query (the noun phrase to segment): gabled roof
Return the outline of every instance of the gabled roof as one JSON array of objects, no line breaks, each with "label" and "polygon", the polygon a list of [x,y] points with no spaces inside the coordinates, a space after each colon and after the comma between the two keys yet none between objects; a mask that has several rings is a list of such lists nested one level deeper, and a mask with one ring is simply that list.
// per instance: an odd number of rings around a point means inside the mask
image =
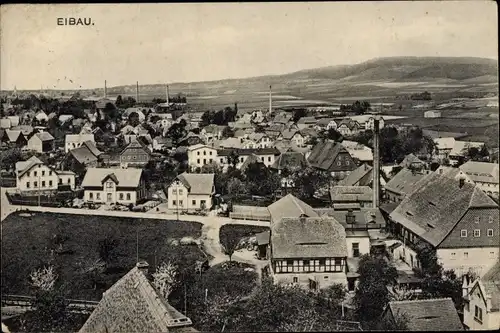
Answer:
[{"label": "gabled roof", "polygon": [[62,114],[64,115],[60,115],[59,118],[58,118],[61,123],[63,123],[73,119],[74,118],[73,115],[72,115]]},{"label": "gabled roof", "polygon": [[191,320],[182,314],[170,305],[151,284],[143,272],[139,268],[135,267],[124,276],[104,293],[102,298],[97,307],[92,313],[78,333],[133,332],[139,333],[146,332],[162,332],[177,331],[176,326],[187,327],[191,332],[196,331],[191,328]]},{"label": "gabled roof", "polygon": [[86,147],[93,155],[97,157],[103,153],[96,147],[96,145],[94,141],[84,141],[81,147]]},{"label": "gabled roof", "polygon": [[196,144],[194,145],[188,146],[187,149],[188,151],[192,151],[202,148],[216,149],[214,148],[204,144]]},{"label": "gabled roof", "polygon": [[436,138],[435,137],[434,142],[436,145],[437,149],[450,149],[450,150],[454,147],[455,143],[455,139],[452,137],[439,137],[441,138]]},{"label": "gabled roof", "polygon": [[23,134],[23,135],[27,136],[33,132],[33,127],[29,125],[18,125],[20,126],[13,127],[12,130],[20,130]]},{"label": "gabled roof", "polygon": [[348,119],[343,119],[338,125],[338,127],[340,127],[344,125],[351,130],[357,126],[358,128],[360,125],[356,120]]},{"label": "gabled roof", "polygon": [[204,194],[209,195],[213,193],[214,179],[214,174],[197,174],[184,172],[176,177],[184,184],[191,194]]},{"label": "gabled roof", "polygon": [[33,166],[43,164],[43,162],[35,156],[33,156],[26,161],[22,161],[16,162],[15,167],[17,173],[20,178],[25,172],[29,171]]},{"label": "gabled roof", "polygon": [[297,198],[291,194],[289,194],[279,200],[268,206],[268,209],[273,223],[278,221],[285,217],[295,218],[304,215],[308,217],[320,217],[313,208],[304,202]]},{"label": "gabled roof", "polygon": [[288,140],[292,139],[296,134],[300,134],[301,135],[299,131],[291,129],[293,130],[286,129],[281,132],[281,135],[283,139]]},{"label": "gabled roof", "polygon": [[300,258],[320,258],[347,257],[347,252],[346,235],[344,227],[337,221],[333,218],[329,217],[302,218],[298,217],[292,218],[284,218],[271,224],[271,252],[273,258],[281,258],[285,259]]},{"label": "gabled roof", "polygon": [[10,142],[16,142],[19,137],[20,136],[22,132],[20,130],[16,130],[6,129],[5,132]]},{"label": "gabled roof", "polygon": [[317,143],[312,150],[308,158],[308,162],[314,167],[324,170],[329,170],[339,153],[344,152],[348,153],[346,149],[340,144],[334,142],[330,140],[325,140],[327,141]]},{"label": "gabled roof", "polygon": [[458,167],[459,169],[467,175],[471,180],[475,182],[494,183],[499,184],[499,163],[478,162],[474,161],[469,161]]},{"label": "gabled roof", "polygon": [[463,155],[467,153],[464,151],[474,147],[479,149],[483,147],[485,143],[481,142],[477,142],[461,141],[455,141],[455,143],[451,151],[450,150],[450,155],[455,156],[465,156]]},{"label": "gabled roof", "polygon": [[142,173],[143,169],[131,168],[124,169],[118,168],[88,168],[86,173],[82,182],[82,187],[102,187],[102,182],[108,175],[114,174],[116,178],[119,183],[120,187],[129,187],[136,188],[139,186]]},{"label": "gabled roof", "polygon": [[425,174],[420,172],[415,171],[405,168],[403,168],[385,185],[385,189],[396,193],[404,195],[410,193],[415,187],[415,183],[424,178]]},{"label": "gabled roof", "polygon": [[315,117],[309,116],[311,117],[301,117],[297,122],[297,124],[315,124],[317,123],[317,119]]},{"label": "gabled roof", "polygon": [[479,281],[486,294],[486,297],[491,297],[491,312],[500,312],[500,262],[497,261],[494,266],[491,267],[483,276]]},{"label": "gabled roof", "polygon": [[373,190],[368,186],[335,186],[331,188],[330,195],[332,202],[338,202],[336,203],[344,202],[348,202],[373,201]]},{"label": "gabled roof", "polygon": [[406,155],[402,162],[398,165],[404,167],[409,167],[413,164],[426,164],[416,156],[414,154],[410,153],[409,155]]},{"label": "gabled roof", "polygon": [[317,125],[321,126],[325,126],[325,127],[333,121],[336,123],[335,119],[333,118],[320,118],[319,120],[318,118]]},{"label": "gabled roof", "polygon": [[265,245],[269,244],[270,240],[270,231],[269,230],[256,234],[256,240],[258,245]]},{"label": "gabled roof", "polygon": [[130,141],[128,145],[125,146],[121,153],[122,155],[127,150],[131,148],[139,148],[143,150],[145,152],[149,154],[150,153],[149,149],[145,146],[146,145],[137,139],[139,138],[133,137]]},{"label": "gabled roof", "polygon": [[278,114],[277,114],[273,120],[273,123],[277,123],[286,124],[290,122],[293,117],[294,116],[290,113],[286,112],[282,112]]},{"label": "gabled roof", "polygon": [[445,298],[441,299],[410,300],[402,301],[395,301],[389,302],[388,307],[394,317],[395,316],[406,314],[408,318],[407,326],[409,331],[425,331],[429,332],[434,331],[463,331],[464,329],[451,298]]},{"label": "gabled roof", "polygon": [[298,169],[305,168],[307,164],[304,154],[298,152],[288,151],[280,154],[276,159],[271,168],[279,170],[283,170],[286,166],[289,170],[294,170]]},{"label": "gabled roof", "polygon": [[278,155],[281,153],[275,148],[258,148],[254,149],[222,149],[218,150],[218,155],[221,156],[228,156],[234,151],[236,151],[237,155],[240,156],[249,156],[253,154],[256,155]]},{"label": "gabled roof", "polygon": [[54,138],[50,133],[46,132],[40,132],[35,134],[41,141],[47,141],[54,140]]},{"label": "gabled roof", "polygon": [[390,215],[391,219],[401,224],[422,238],[433,246],[438,246],[448,235],[467,212],[471,208],[498,208],[497,204],[483,192],[470,183],[464,183],[461,187],[459,180],[447,177],[434,172],[425,177],[419,184],[414,185],[416,189],[404,198],[400,204]]},{"label": "gabled roof", "polygon": [[363,164],[353,171],[343,179],[338,182],[337,185],[342,186],[351,186],[360,185],[359,182],[361,179],[369,174],[371,175],[373,169],[370,165],[366,164]]},{"label": "gabled roof", "polygon": [[90,141],[94,141],[94,135],[92,134],[67,134],[65,137],[65,141],[66,143],[71,142],[79,143],[80,142]]},{"label": "gabled roof", "polygon": [[80,163],[84,165],[97,161],[97,157],[93,154],[91,152],[87,147],[82,146],[75,149],[70,150],[68,153],[72,156]]}]

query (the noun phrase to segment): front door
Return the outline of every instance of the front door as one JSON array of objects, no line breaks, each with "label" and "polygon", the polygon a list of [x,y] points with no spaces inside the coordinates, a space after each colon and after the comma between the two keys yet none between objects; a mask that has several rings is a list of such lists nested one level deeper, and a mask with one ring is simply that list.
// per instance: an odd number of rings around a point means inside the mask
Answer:
[{"label": "front door", "polygon": [[107,202],[112,202],[112,193],[107,193]]}]

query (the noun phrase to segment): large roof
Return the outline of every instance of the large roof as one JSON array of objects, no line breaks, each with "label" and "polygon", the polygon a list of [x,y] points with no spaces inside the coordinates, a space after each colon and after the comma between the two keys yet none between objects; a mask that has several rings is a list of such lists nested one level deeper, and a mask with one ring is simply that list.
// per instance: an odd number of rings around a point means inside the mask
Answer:
[{"label": "large roof", "polygon": [[283,153],[277,157],[271,168],[279,170],[283,170],[286,166],[289,170],[293,170],[303,168],[307,166],[306,160],[304,154],[298,152],[288,151]]},{"label": "large roof", "polygon": [[212,194],[213,190],[214,180],[214,174],[201,174],[189,173],[185,172],[176,177],[189,189],[191,194],[208,194],[206,195]]},{"label": "large roof", "polygon": [[467,212],[469,208],[497,208],[496,203],[483,192],[472,184],[467,182],[460,186],[458,180],[444,176],[435,172],[430,174],[415,185],[415,190],[410,194],[406,196],[400,204],[390,215],[391,219],[398,222],[421,237],[432,245],[437,246],[446,238],[451,231]]},{"label": "large roof", "polygon": [[307,204],[291,194],[289,194],[279,200],[268,206],[269,214],[270,212],[272,223],[277,222],[285,217],[295,218],[304,215],[308,217],[319,217],[312,207]]},{"label": "large roof", "polygon": [[[141,332],[164,332],[175,331],[178,326],[191,326],[191,320],[172,307],[156,290],[151,284],[143,272],[135,267],[130,271],[103,294],[103,297],[96,308],[92,313],[78,333],[131,332],[143,333]],[[196,331],[191,328],[190,331]]]},{"label": "large roof", "polygon": [[119,187],[131,187],[135,188],[139,186],[140,181],[142,173],[142,169],[132,168],[123,169],[119,168],[88,168],[86,173],[82,182],[82,187],[100,187],[103,185],[102,183],[105,178],[112,175],[117,179]]},{"label": "large roof", "polygon": [[469,178],[475,182],[494,183],[499,184],[499,164],[497,163],[480,162],[472,161],[468,161],[458,168],[465,173]]},{"label": "large roof", "polygon": [[336,158],[339,153],[344,151],[347,152],[347,150],[340,144],[338,144],[330,140],[325,141],[317,143],[312,150],[308,158],[309,163],[314,167],[324,170],[329,170]]},{"label": "large roof", "polygon": [[463,331],[464,329],[451,298],[445,298],[441,299],[411,300],[389,302],[388,306],[394,316],[406,314],[408,318],[407,326],[409,331]]},{"label": "large roof", "polygon": [[369,178],[368,183],[372,182],[372,176],[371,176],[373,168],[369,165],[367,164],[363,164],[353,171],[343,179],[338,182],[339,187],[340,186],[344,186],[367,185],[369,184],[360,184],[360,180],[366,176],[370,177]]},{"label": "large roof", "polygon": [[80,163],[84,165],[85,165],[89,163],[94,162],[98,160],[96,156],[87,148],[83,146],[76,148],[69,151],[69,155],[70,154]]},{"label": "large roof", "polygon": [[393,192],[405,195],[409,193],[415,189],[415,183],[424,178],[425,174],[421,172],[413,171],[409,169],[403,168],[385,185],[385,189]]},{"label": "large roof", "polygon": [[54,140],[54,138],[50,133],[46,132],[41,132],[34,134],[42,141],[47,141]]},{"label": "large roof", "polygon": [[333,218],[328,217],[314,218],[304,218],[297,217],[293,218],[284,218],[277,222],[271,224],[271,245],[273,258],[318,258],[347,257],[347,252],[346,235],[344,227],[337,221]]},{"label": "large roof", "polygon": [[23,174],[34,166],[36,165],[43,164],[43,162],[35,156],[33,156],[26,161],[22,161],[16,162],[15,166],[16,172],[17,172],[19,177],[23,175]]}]

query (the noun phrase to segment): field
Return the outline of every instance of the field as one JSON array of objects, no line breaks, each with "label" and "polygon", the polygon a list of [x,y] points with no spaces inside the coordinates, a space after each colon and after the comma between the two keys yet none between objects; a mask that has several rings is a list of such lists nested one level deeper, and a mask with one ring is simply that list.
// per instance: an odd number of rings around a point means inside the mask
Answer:
[{"label": "field", "polygon": [[[79,215],[71,215],[48,213],[32,213],[31,217],[16,211],[2,222],[1,269],[2,293],[29,295],[32,291],[29,286],[29,275],[32,270],[48,264],[53,264],[59,276],[59,282],[65,285],[69,297],[80,299],[98,300],[102,297],[102,293],[136,264],[136,255],[141,260],[146,260],[152,265],[169,260],[178,265],[180,270],[192,270],[195,261],[205,257],[196,245],[174,245],[170,240],[178,240],[184,237],[198,238],[201,234],[201,224],[194,222],[173,221]],[[101,258],[106,255],[107,267],[92,280],[84,271],[92,267],[91,263]]]}]

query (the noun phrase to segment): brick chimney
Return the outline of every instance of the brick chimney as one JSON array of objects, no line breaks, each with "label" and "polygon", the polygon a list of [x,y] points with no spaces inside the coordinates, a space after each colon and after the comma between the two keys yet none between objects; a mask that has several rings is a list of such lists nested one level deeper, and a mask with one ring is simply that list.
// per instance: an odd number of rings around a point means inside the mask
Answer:
[{"label": "brick chimney", "polygon": [[149,274],[149,264],[145,261],[139,261],[136,265],[137,268],[147,277]]}]

